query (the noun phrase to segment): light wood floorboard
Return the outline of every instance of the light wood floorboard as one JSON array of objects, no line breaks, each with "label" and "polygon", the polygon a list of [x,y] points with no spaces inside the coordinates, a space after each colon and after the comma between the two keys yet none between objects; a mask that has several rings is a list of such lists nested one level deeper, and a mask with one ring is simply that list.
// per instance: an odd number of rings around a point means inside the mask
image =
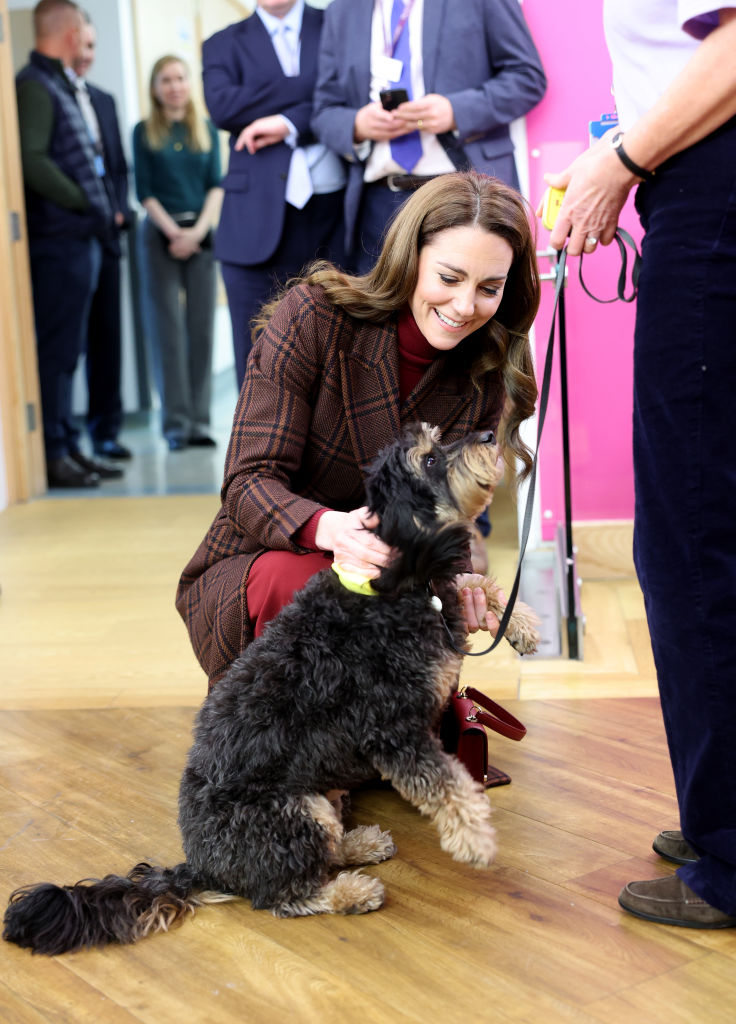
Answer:
[{"label": "light wood floorboard", "polygon": [[[46,959],[0,943],[0,1018],[16,1024],[274,1022],[458,1022],[718,1024],[733,1021],[736,998],[736,929],[713,933],[658,927],[622,914],[615,899],[623,883],[672,871],[650,849],[657,829],[676,826],[676,807],[640,597],[630,571],[585,580],[586,656],[582,663],[520,660],[507,648],[466,668],[468,678],[499,698],[528,725],[523,744],[491,736],[492,760],[512,774],[512,785],[490,791],[501,848],[492,870],[478,873],[443,854],[430,825],[391,791],[366,790],[354,795],[353,819],[391,829],[399,850],[392,860],[369,870],[387,885],[386,907],[370,916],[278,920],[240,901],[203,908],[175,932],[136,945]],[[0,514],[0,872],[4,896],[17,885],[44,880],[64,882],[128,869],[140,859],[170,865],[182,858],[176,823],[177,787],[204,681],[172,603],[176,580],[217,506],[216,497],[183,497],[46,500]],[[510,586],[514,568],[513,527],[502,497],[495,509],[491,556],[502,584]]]}]

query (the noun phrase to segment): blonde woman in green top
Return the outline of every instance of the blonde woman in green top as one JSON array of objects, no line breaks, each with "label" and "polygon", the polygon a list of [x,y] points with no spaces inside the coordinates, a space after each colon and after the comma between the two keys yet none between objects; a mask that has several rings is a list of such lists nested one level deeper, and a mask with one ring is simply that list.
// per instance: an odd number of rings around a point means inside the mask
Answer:
[{"label": "blonde woman in green top", "polygon": [[188,68],[183,60],[169,54],[154,63],[150,80],[151,113],[133,131],[133,150],[137,196],[147,215],[140,230],[140,262],[144,325],[151,344],[156,382],[161,397],[163,433],[172,452],[191,445],[214,446],[209,430],[216,278],[211,243],[212,229],[217,220],[222,199],[219,151],[216,128],[196,111],[192,98]]}]

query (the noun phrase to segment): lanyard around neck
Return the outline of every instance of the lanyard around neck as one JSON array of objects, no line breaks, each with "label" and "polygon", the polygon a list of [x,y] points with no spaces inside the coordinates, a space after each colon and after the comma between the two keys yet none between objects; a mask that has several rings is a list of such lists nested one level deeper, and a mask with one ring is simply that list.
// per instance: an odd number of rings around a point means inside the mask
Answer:
[{"label": "lanyard around neck", "polygon": [[[385,0],[381,0],[381,7],[382,23],[384,39],[384,52],[386,56],[392,57],[395,51],[399,38],[407,23],[414,4],[415,0],[405,0],[405,6],[394,31],[393,35],[390,39],[386,25]],[[389,26],[390,24],[390,12],[389,14]]]}]

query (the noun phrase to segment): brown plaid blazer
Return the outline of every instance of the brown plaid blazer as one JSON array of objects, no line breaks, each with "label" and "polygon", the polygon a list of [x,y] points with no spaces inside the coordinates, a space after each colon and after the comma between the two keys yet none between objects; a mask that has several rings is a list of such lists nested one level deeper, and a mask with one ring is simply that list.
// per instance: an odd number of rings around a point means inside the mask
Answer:
[{"label": "brown plaid blazer", "polygon": [[365,504],[363,472],[375,455],[399,433],[402,424],[420,420],[439,426],[445,440],[457,439],[476,429],[497,429],[505,396],[501,380],[490,375],[481,392],[470,383],[467,371],[453,370],[447,356],[438,357],[401,408],[396,321],[381,325],[353,318],[327,301],[321,288],[301,284],[288,292],[252,351],[236,410],[225,466],[221,508],[180,579],[175,605],[188,627],[195,654],[213,683],[253,638],[247,608],[248,575],[255,558],[266,550],[304,551],[291,538],[322,507],[348,511]]}]

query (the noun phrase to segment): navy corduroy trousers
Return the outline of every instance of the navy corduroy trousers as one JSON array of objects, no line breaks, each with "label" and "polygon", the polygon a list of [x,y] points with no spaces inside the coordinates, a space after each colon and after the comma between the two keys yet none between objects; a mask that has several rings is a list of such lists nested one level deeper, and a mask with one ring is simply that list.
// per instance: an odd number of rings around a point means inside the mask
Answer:
[{"label": "navy corduroy trousers", "polygon": [[634,372],[635,562],[644,596],[684,837],[701,856],[698,862],[680,868],[677,873],[703,899],[725,913],[736,914],[736,511],[736,122],[735,118],[717,132],[663,164],[652,181],[639,187],[636,203],[645,231],[636,323]]}]

